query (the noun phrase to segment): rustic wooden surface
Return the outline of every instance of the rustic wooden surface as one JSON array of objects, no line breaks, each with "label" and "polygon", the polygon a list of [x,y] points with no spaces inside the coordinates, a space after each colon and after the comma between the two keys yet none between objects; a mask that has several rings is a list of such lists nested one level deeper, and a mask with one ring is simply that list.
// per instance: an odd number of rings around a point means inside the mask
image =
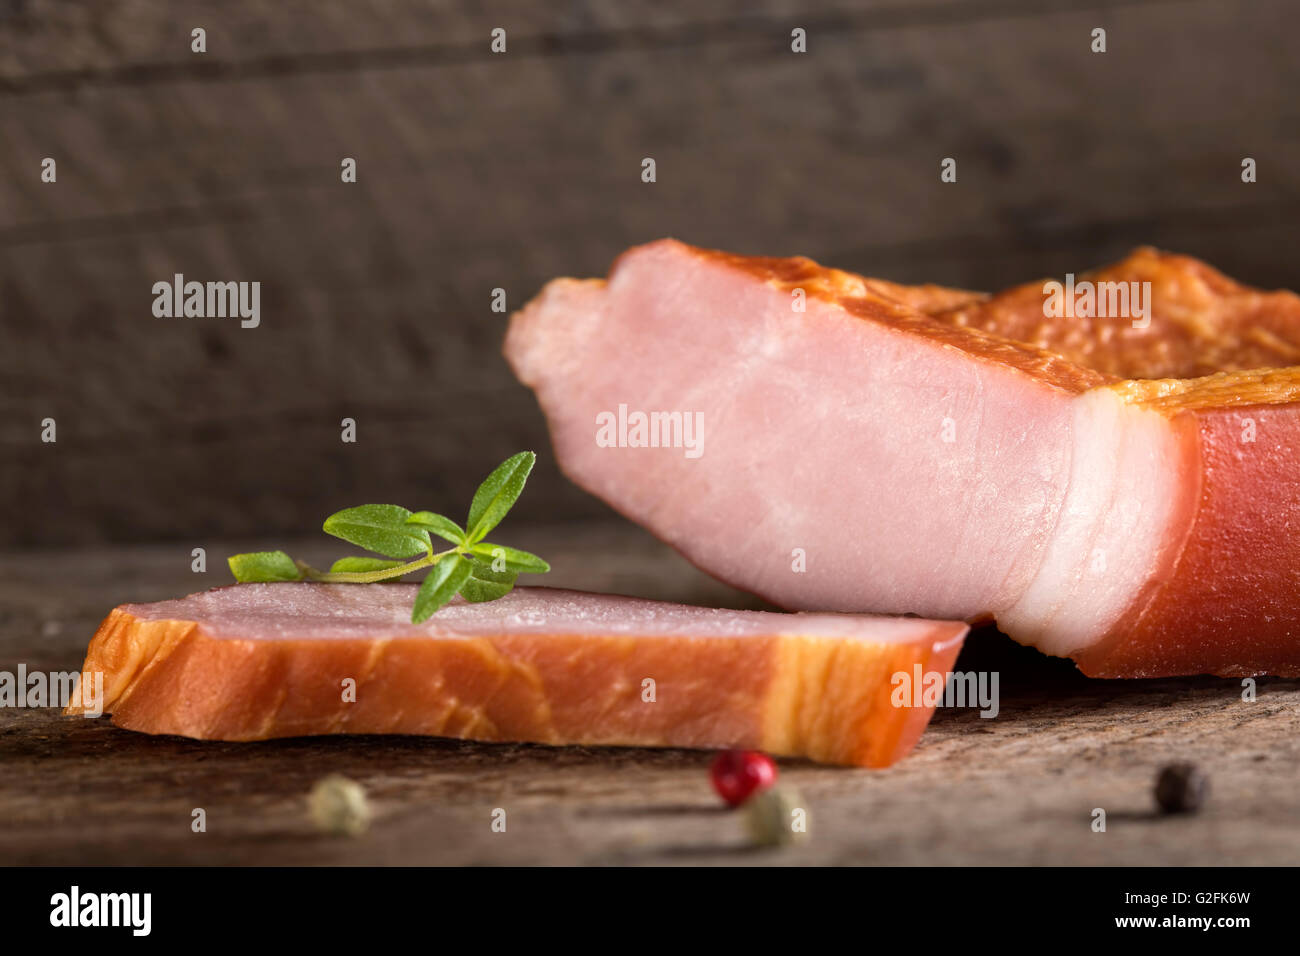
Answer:
[{"label": "rustic wooden surface", "polygon": [[[707,754],[700,752],[487,745],[432,739],[361,737],[230,744],[141,735],[47,710],[0,709],[0,864],[567,864],[1295,864],[1300,861],[1300,681],[1262,680],[1256,702],[1243,703],[1238,681],[1206,679],[1118,682],[1086,680],[1070,667],[985,631],[970,640],[957,668],[997,670],[1001,675],[1001,713],[988,721],[969,711],[939,711],[914,754],[891,769],[871,772],[784,761],[782,778],[798,788],[810,813],[810,839],[801,846],[769,851],[749,847],[737,816],[719,809],[706,779]],[[225,582],[219,560],[232,549],[290,542],[206,542],[214,571],[192,574],[188,545],[0,554],[0,669],[75,669],[98,620],[118,602],[164,598]],[[511,537],[553,558],[552,583],[743,607],[756,602],[712,582],[630,525],[566,525],[518,530]],[[376,814],[371,831],[356,839],[318,836],[307,817],[305,796],[317,778],[341,772],[365,784]],[[1158,766],[1170,760],[1194,760],[1212,777],[1212,797],[1204,812],[1184,819],[1156,816],[1150,789]],[[322,560],[331,553],[324,539],[297,544],[293,551]],[[1107,833],[1091,832],[1091,811],[1100,806],[1108,812]],[[190,832],[191,811],[200,806],[207,812],[207,833]],[[507,832],[490,831],[491,812],[507,810]]]},{"label": "rustic wooden surface", "polygon": [[[483,472],[517,448],[546,446],[540,414],[497,355],[505,318],[488,310],[492,288],[504,288],[513,309],[556,274],[601,275],[624,247],[664,236],[751,253],[811,255],[829,264],[895,279],[988,288],[1089,267],[1146,242],[1200,255],[1249,283],[1298,287],[1292,236],[1299,195],[1296,4],[1281,0],[1225,5],[1219,0],[668,0],[460,3],[425,0],[93,0],[0,0],[0,546],[169,540],[302,529],[355,500],[438,501],[466,498]],[[151,285],[178,272],[190,278],[263,282],[262,327],[242,331],[231,321],[153,319]],[[605,514],[542,460],[530,499],[558,518]],[[341,157],[358,159],[358,183],[339,183]],[[958,183],[939,183],[939,160],[958,159]],[[357,419],[359,443],[340,444],[339,420]],[[489,30],[507,28],[508,53],[489,53]],[[1109,53],[1089,53],[1090,30],[1107,28]],[[791,28],[808,30],[808,54],[789,52]],[[57,418],[58,445],[40,443],[40,421]],[[1259,182],[1240,183],[1240,159],[1258,160]],[[207,29],[208,53],[189,52],[190,29]],[[58,183],[39,182],[43,157],[58,159]],[[658,182],[639,181],[644,156],[658,160]]]}]

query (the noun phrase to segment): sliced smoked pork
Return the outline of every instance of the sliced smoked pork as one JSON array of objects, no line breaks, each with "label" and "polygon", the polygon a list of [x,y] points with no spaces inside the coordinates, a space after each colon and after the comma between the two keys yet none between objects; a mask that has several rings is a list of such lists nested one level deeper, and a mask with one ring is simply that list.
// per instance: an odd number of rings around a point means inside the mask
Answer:
[{"label": "sliced smoked pork", "polygon": [[471,604],[457,598],[421,625],[410,621],[415,584],[239,584],[164,602],[119,606],[105,620],[89,646],[82,676],[103,672],[104,707],[119,727],[150,733],[238,741],[322,734],[421,734],[480,740],[562,744],[753,748],[826,762],[876,767],[890,764],[911,749],[932,714],[931,697],[896,693],[920,675],[947,674],[960,648],[966,625],[907,618],[717,610],[623,597],[545,588],[518,588],[496,601]]},{"label": "sliced smoked pork", "polygon": [[556,279],[512,319],[504,351],[520,379],[533,388],[548,420],[559,463],[569,476],[721,579],[794,609],[902,613],[971,620],[993,617],[1008,634],[1098,676],[1300,674],[1300,348],[1300,298],[1245,288],[1193,259],[1147,249],[1081,280],[1151,283],[1147,314],[1089,318],[1075,296],[1063,317],[1047,317],[1043,281],[992,296],[928,286],[906,287],[822,267],[808,259],[744,258],[664,240],[632,249],[619,258],[607,280]]}]

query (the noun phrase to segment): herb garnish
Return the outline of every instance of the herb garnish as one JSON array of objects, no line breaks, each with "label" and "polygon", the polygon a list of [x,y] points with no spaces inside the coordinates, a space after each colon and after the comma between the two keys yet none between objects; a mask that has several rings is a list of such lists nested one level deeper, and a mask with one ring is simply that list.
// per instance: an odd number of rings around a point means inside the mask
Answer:
[{"label": "herb garnish", "polygon": [[[384,557],[342,557],[325,573],[280,551],[237,554],[227,560],[237,582],[310,581],[363,584],[398,578],[427,567],[432,567],[415,596],[411,622],[422,623],[459,593],[469,602],[485,602],[502,597],[512,589],[519,573],[544,573],[550,570],[548,563],[534,554],[482,540],[506,515],[520,495],[537,457],[533,452],[520,452],[499,465],[481,484],[472,499],[465,530],[446,516],[427,511],[413,512],[397,505],[369,504],[343,510],[325,519],[323,531]],[[430,534],[450,542],[454,547],[435,553]]]}]

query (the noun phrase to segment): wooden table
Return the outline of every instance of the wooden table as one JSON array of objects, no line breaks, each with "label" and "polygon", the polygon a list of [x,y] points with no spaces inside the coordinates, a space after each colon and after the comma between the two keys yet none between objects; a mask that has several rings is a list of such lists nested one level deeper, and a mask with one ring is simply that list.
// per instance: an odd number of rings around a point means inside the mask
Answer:
[{"label": "wooden table", "polygon": [[[957,669],[992,669],[1001,674],[1001,710],[996,719],[981,719],[974,711],[940,710],[913,755],[887,771],[862,771],[783,761],[782,779],[797,788],[810,810],[810,835],[802,846],[768,850],[748,846],[739,818],[720,808],[708,785],[706,752],[474,744],[436,739],[359,737],[234,744],[137,735],[100,720],[62,717],[52,710],[0,709],[0,864],[1037,864],[1294,864],[1300,860],[1300,709],[1300,681],[1260,680],[1255,702],[1242,702],[1240,681],[1207,679],[1118,682],[1085,680],[1067,662],[1051,660],[988,630],[972,636]],[[225,582],[223,555],[256,546],[284,545],[312,560],[331,554],[324,536],[307,541],[207,543],[209,572],[190,572],[192,543],[133,548],[0,554],[0,669],[74,670],[97,621],[118,602],[161,599]],[[515,530],[511,540],[553,559],[551,583],[705,603],[757,607],[752,599],[714,583],[638,530],[620,522]],[[306,813],[304,798],[315,781],[328,773],[343,773],[365,785],[375,813],[370,832],[354,839],[317,835]],[[1199,815],[1166,819],[1153,813],[1152,784],[1159,765],[1175,759],[1195,760],[1212,777],[1211,801]],[[207,832],[191,832],[192,810],[206,810]],[[1092,810],[1107,810],[1107,832],[1092,832]],[[506,833],[492,832],[495,808],[507,810]]]}]

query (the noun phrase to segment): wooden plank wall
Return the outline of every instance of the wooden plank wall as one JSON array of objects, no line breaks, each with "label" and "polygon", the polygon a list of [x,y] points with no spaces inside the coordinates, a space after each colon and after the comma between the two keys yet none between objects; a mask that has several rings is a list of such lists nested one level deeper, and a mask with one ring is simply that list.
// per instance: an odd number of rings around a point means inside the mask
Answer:
[{"label": "wooden plank wall", "polygon": [[[623,247],[665,235],[750,253],[806,254],[832,265],[896,279],[985,288],[1094,265],[1145,242],[1203,256],[1244,281],[1300,287],[1292,240],[1300,192],[1295,4],[1280,0],[1225,5],[1217,0],[890,0],[886,2],[431,2],[427,0],[0,0],[0,547],[257,535],[312,529],[328,511],[364,500],[393,500],[417,507],[457,509],[489,466],[520,447],[548,448],[539,412],[498,356],[505,317],[489,311],[491,289],[506,288],[512,309],[555,274],[600,275]],[[179,272],[190,278],[262,282],[262,326],[244,331],[234,320],[153,318],[151,285]],[[523,510],[532,519],[603,516],[605,509],[563,481],[546,454]],[[340,183],[341,157],[358,159],[359,183]],[[958,183],[940,183],[939,161],[958,158]],[[1258,160],[1259,183],[1240,182],[1241,157]],[[339,420],[357,419],[358,443],[340,443]],[[190,29],[207,29],[208,53],[190,53]],[[789,51],[791,28],[808,30],[808,53]],[[1108,30],[1108,53],[1090,53],[1090,30]],[[58,183],[39,181],[44,156],[57,158]],[[489,32],[507,29],[507,54],[490,53]],[[57,419],[58,443],[40,442],[42,418]],[[658,182],[639,181],[644,156],[657,159]]]}]

